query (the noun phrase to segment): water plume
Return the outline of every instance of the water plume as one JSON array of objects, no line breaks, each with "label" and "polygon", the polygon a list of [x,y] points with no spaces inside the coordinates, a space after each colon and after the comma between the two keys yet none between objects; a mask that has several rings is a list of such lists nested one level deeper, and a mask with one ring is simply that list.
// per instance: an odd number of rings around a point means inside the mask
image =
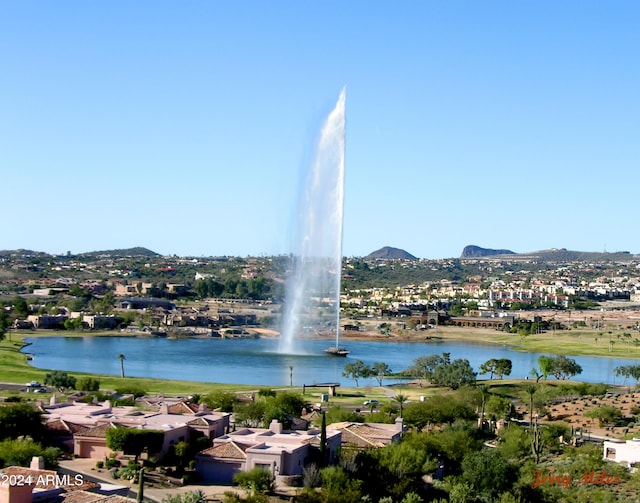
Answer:
[{"label": "water plume", "polygon": [[335,331],[336,348],[339,344],[339,319],[343,228],[345,145],[345,108],[346,92],[343,88],[334,109],[327,116],[321,130],[314,157],[309,170],[298,216],[296,249],[293,254],[292,269],[286,284],[284,311],[279,350],[283,353],[303,353],[299,337],[303,333]]}]

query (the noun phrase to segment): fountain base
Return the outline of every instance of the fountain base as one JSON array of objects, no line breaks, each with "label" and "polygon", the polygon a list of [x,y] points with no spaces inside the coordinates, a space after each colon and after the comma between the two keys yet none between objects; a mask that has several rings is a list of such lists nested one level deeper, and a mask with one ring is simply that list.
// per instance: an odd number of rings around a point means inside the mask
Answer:
[{"label": "fountain base", "polygon": [[350,352],[346,348],[342,347],[338,347],[334,346],[335,347],[330,347],[324,350],[325,353],[330,356],[346,357]]}]

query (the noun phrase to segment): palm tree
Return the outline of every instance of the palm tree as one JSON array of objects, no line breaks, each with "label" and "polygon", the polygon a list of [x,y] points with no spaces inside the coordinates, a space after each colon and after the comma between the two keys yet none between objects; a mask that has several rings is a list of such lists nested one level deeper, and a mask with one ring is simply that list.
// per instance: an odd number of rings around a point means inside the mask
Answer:
[{"label": "palm tree", "polygon": [[397,403],[399,407],[400,412],[400,416],[402,419],[403,409],[403,405],[408,401],[408,397],[405,395],[401,393],[396,393],[394,397],[392,398],[393,402]]},{"label": "palm tree", "polygon": [[480,416],[478,420],[478,428],[482,430],[484,422],[485,408],[487,395],[490,394],[490,386],[487,384],[478,384],[477,387],[481,394],[481,409]]},{"label": "palm tree", "polygon": [[121,375],[122,378],[126,377],[125,376],[124,369],[124,365],[125,355],[123,354],[119,354],[118,357],[120,361]]}]

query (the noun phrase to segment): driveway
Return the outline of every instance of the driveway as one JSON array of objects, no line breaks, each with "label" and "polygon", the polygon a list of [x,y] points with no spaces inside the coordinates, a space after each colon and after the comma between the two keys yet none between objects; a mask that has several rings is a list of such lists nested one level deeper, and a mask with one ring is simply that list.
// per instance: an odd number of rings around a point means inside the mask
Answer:
[{"label": "driveway", "polygon": [[[59,465],[62,470],[82,475],[84,479],[106,484],[124,486],[129,488],[129,492],[128,497],[135,498],[137,491],[137,484],[133,484],[127,481],[117,480],[112,478],[108,470],[104,469],[99,470],[95,468],[96,463],[96,459],[89,459],[80,458],[76,459],[60,461]],[[230,486],[202,485],[187,485],[187,486],[176,488],[170,488],[144,487],[144,498],[150,500],[160,503],[165,498],[170,495],[181,494],[188,492],[201,490],[206,496],[209,501],[222,501],[225,492],[235,492],[245,497],[244,491],[238,488]]]}]

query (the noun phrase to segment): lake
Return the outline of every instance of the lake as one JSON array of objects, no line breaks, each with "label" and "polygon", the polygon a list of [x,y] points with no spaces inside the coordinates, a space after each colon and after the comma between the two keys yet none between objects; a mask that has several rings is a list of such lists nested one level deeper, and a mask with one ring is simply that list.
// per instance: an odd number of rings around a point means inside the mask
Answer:
[{"label": "lake", "polygon": [[[219,383],[255,384],[261,386],[288,386],[290,382],[290,367],[293,367],[293,385],[338,382],[345,386],[353,386],[355,381],[342,376],[344,364],[360,359],[370,365],[376,362],[385,362],[396,373],[410,366],[415,358],[424,355],[450,353],[451,359],[466,358],[477,373],[481,364],[492,358],[509,358],[513,363],[512,378],[525,378],[536,365],[540,353],[528,353],[516,351],[505,345],[490,345],[464,341],[414,342],[390,342],[350,341],[346,343],[351,352],[347,358],[326,356],[322,351],[333,343],[326,340],[304,340],[304,347],[308,354],[300,355],[285,355],[277,353],[278,339],[246,339],[131,337],[90,336],[86,337],[36,337],[24,339],[30,344],[22,350],[33,355],[32,365],[38,368],[112,375],[120,375],[119,353],[125,355],[124,368],[127,376]],[[584,357],[573,357],[584,369],[576,379],[588,382],[617,383],[613,372],[616,366],[640,363],[636,360]],[[378,384],[374,379],[360,380],[360,386]],[[385,380],[389,384],[399,381]]]}]

